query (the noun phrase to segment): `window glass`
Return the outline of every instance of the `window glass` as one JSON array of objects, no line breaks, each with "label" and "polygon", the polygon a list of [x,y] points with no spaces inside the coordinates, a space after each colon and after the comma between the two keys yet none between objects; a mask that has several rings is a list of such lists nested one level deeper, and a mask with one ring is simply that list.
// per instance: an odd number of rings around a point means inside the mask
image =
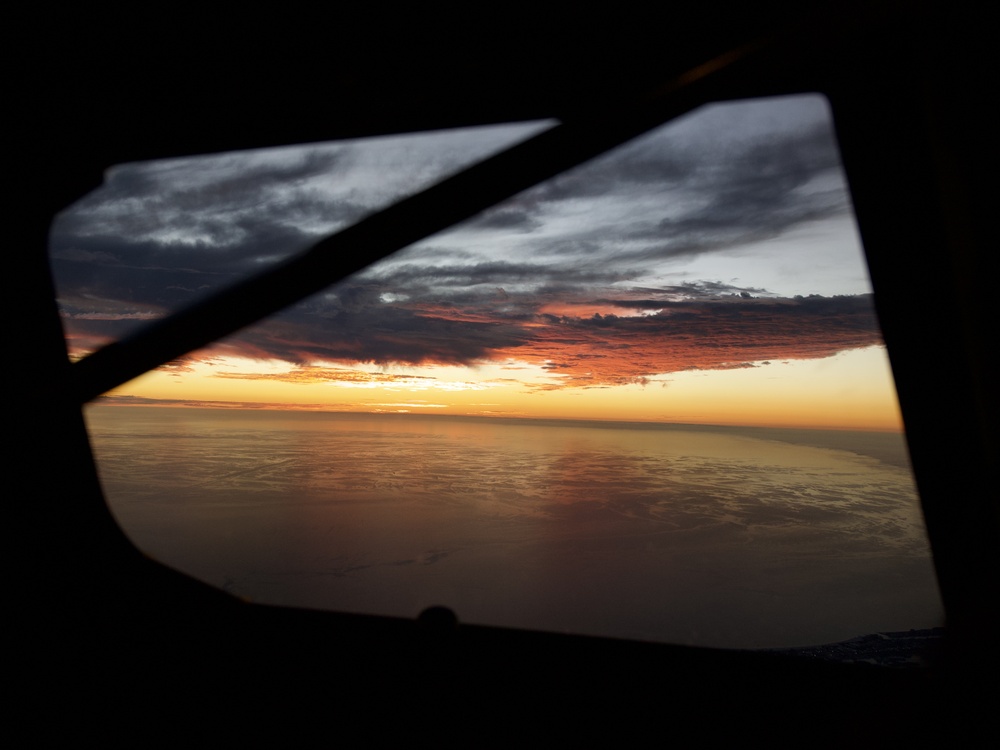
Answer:
[{"label": "window glass", "polygon": [[[125,533],[155,558],[254,601],[411,617],[435,603],[450,606],[464,622],[734,648],[771,648],[828,643],[866,634],[937,626],[942,616],[890,374],[825,98],[813,95],[709,105],[410,248],[226,340],[137,379],[88,407],[87,416],[108,500]],[[261,190],[254,235],[261,257],[273,255],[267,240],[296,225],[296,182]],[[79,300],[83,284],[67,273],[59,294]],[[65,320],[71,338],[86,327],[70,311]],[[105,211],[92,195],[89,212]]]}]

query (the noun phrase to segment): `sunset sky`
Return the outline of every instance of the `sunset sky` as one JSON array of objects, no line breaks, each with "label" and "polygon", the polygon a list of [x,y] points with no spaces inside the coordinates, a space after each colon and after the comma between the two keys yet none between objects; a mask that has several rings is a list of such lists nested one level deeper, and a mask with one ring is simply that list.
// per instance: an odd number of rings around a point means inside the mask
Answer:
[{"label": "sunset sky", "polygon": [[[120,403],[230,406],[876,429],[900,429],[899,412],[826,103],[817,95],[710,105],[402,252],[258,325],[123,386],[111,394]],[[465,165],[552,125],[535,123],[330,143],[110,167],[103,186],[64,212],[52,226],[51,255],[70,352],[77,357],[246,275],[252,274]]]}]

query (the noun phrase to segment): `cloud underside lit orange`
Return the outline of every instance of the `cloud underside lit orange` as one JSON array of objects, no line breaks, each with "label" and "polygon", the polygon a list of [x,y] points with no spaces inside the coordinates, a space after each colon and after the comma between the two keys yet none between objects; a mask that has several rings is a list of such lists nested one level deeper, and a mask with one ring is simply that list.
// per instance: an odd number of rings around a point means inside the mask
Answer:
[{"label": "cloud underside lit orange", "polygon": [[243,380],[276,381],[309,385],[321,383],[337,383],[343,385],[411,385],[425,381],[434,381],[434,377],[409,374],[405,375],[383,372],[374,372],[325,366],[305,365],[286,372],[232,372],[224,371],[217,373],[213,377]]},{"label": "cloud underside lit orange", "polygon": [[[789,331],[779,316],[765,314],[757,317],[749,331],[744,321],[720,319],[681,322],[676,325],[657,316],[620,319],[625,325],[609,325],[605,318],[571,321],[544,328],[526,352],[517,350],[503,351],[502,356],[544,363],[543,368],[560,377],[560,386],[610,386],[638,382],[650,376],[690,370],[716,370],[752,367],[756,363],[774,360],[825,358],[844,350],[882,343],[879,332],[850,326],[831,328],[828,321],[796,319],[796,331]],[[615,328],[610,337],[605,326]]]},{"label": "cloud underside lit orange", "polygon": [[[282,359],[299,365],[289,373],[220,373],[220,377],[281,380],[288,382],[411,382],[416,377],[315,366],[319,363],[398,365],[447,365],[518,361],[541,367],[552,379],[538,388],[603,387],[640,383],[653,376],[692,370],[725,370],[754,367],[763,362],[825,358],[844,351],[883,343],[867,294],[853,297],[739,300],[673,305],[654,314],[577,317],[536,314],[506,321],[486,312],[450,311],[441,308],[413,311],[408,332],[371,328],[364,339],[339,340],[334,320],[326,337],[311,340],[288,321],[269,322],[257,327],[251,335],[230,340],[224,349],[229,353],[259,359]],[[466,337],[461,351],[454,344],[454,337]],[[376,357],[366,352],[389,353]]]}]

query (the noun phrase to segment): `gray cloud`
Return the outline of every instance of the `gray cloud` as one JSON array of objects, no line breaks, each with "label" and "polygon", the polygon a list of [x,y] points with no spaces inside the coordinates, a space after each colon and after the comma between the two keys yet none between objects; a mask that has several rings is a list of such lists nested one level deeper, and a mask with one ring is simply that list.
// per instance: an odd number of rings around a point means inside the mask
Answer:
[{"label": "gray cloud", "polygon": [[281,359],[303,365],[321,361],[391,364],[466,364],[513,359],[532,362],[564,377],[570,385],[595,386],[637,382],[654,375],[688,369],[732,369],[760,361],[825,357],[844,350],[880,344],[881,339],[870,295],[776,298],[765,290],[747,289],[719,282],[653,287],[594,288],[591,284],[565,285],[558,293],[544,286],[534,290],[509,291],[485,284],[473,288],[457,285],[453,294],[410,284],[405,295],[391,278],[344,283],[229,340],[229,349],[252,357]]},{"label": "gray cloud", "polygon": [[[674,144],[669,130],[661,130],[626,146],[614,153],[538,187],[519,199],[518,208],[525,224],[531,221],[539,224],[561,204],[568,205],[588,198],[622,202],[641,201],[642,216],[623,215],[621,211],[608,223],[600,223],[606,215],[598,208],[591,222],[583,221],[554,238],[544,240],[539,247],[547,252],[565,256],[585,256],[598,240],[604,240],[603,251],[621,262],[636,262],[725,250],[736,245],[772,238],[803,223],[845,213],[850,205],[833,135],[827,123],[817,123],[802,131],[729,143],[717,149]],[[620,245],[609,250],[606,243],[611,233]]]},{"label": "gray cloud", "polygon": [[[783,119],[764,128],[761,104],[709,108],[534,188],[466,223],[412,248],[240,335],[233,344],[250,354],[303,363],[316,360],[470,363],[510,351],[585,339],[597,347],[593,331],[604,330],[603,348],[628,347],[628,336],[670,336],[686,320],[685,341],[698,335],[709,348],[727,316],[742,316],[763,326],[801,316],[820,321],[822,300],[798,301],[764,315],[752,298],[779,296],[760,285],[706,279],[665,284],[660,266],[665,259],[709,253],[779,235],[807,222],[849,210],[832,132],[814,100],[779,101]],[[117,167],[109,171],[106,185],[60,215],[51,232],[52,261],[67,331],[79,349],[123,336],[152,317],[167,313],[310,245],[320,234],[348,224],[402,195],[472,150],[475,138],[455,135],[458,141],[440,139],[424,154],[402,159],[411,171],[402,176],[376,146],[334,144],[259,154],[237,154]],[[637,377],[657,373],[653,361],[635,368]],[[732,333],[751,341],[752,330]],[[841,312],[828,310],[830,326]]]},{"label": "gray cloud", "polygon": [[455,169],[539,128],[538,123],[429,134],[122,165],[109,169],[104,185],[57,216],[50,234],[50,255],[62,306],[74,314],[86,312],[89,305],[141,303],[163,311],[173,310],[312,245],[317,239],[346,226]]}]

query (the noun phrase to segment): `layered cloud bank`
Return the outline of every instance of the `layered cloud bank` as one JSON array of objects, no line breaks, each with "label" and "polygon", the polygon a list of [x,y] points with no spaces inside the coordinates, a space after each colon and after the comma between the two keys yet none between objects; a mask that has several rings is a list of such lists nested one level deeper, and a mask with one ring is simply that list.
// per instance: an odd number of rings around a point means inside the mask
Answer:
[{"label": "layered cloud bank", "polygon": [[[881,342],[825,103],[815,96],[710,106],[571,172],[551,180],[445,233],[431,238],[225,342],[225,353],[296,365],[285,375],[243,374],[248,377],[343,380],[352,365],[469,365],[519,362],[543,368],[551,377],[541,388],[615,386],[678,371],[744,368],[780,360],[820,358]],[[68,338],[76,351],[87,351],[279,260],[477,158],[548,126],[540,123],[121,166],[110,169],[106,185],[65,212],[52,228],[52,256]]]},{"label": "layered cloud bank", "polygon": [[[346,308],[334,293],[250,330],[230,343],[228,353],[259,359],[277,359],[295,363],[334,362],[428,365],[518,361],[541,366],[552,374],[552,387],[632,384],[653,375],[693,369],[732,369],[767,361],[827,357],[844,350],[879,344],[881,340],[870,295],[785,298],[717,295],[692,287],[680,299],[674,290],[622,290],[621,298],[599,297],[562,304],[563,314],[545,311],[554,306],[546,292],[509,294],[500,290],[458,303],[415,297],[388,303],[370,289],[367,296],[348,286],[345,296],[353,301]],[[574,316],[574,307],[588,313]]]}]

